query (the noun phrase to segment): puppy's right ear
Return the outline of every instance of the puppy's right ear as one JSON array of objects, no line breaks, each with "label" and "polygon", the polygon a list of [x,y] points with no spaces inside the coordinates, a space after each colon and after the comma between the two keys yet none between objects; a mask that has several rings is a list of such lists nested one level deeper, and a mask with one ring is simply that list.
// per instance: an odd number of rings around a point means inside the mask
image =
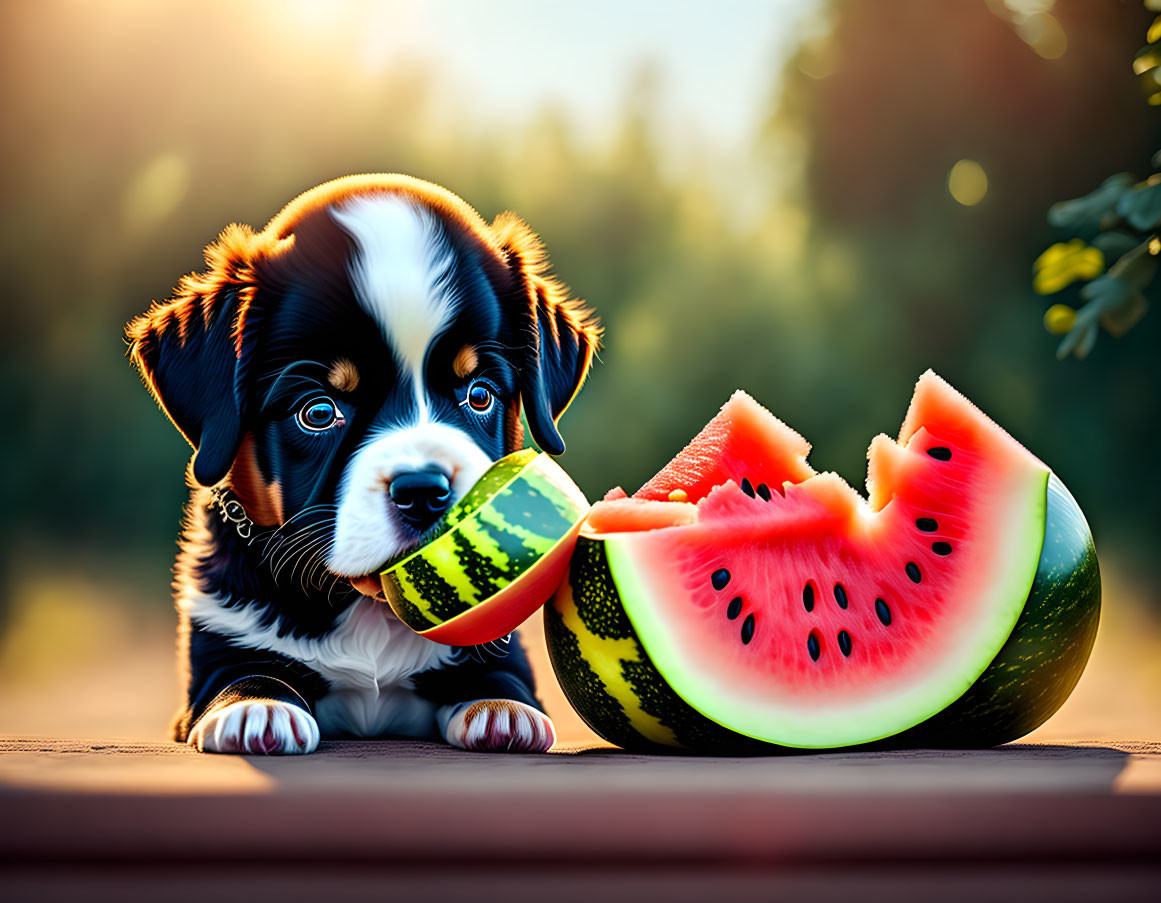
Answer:
[{"label": "puppy's right ear", "polygon": [[566,287],[548,274],[548,261],[539,237],[513,213],[499,214],[492,226],[493,237],[504,256],[515,286],[512,308],[523,345],[521,365],[521,400],[534,440],[542,450],[552,455],[561,455],[566,448],[556,424],[579,390],[593,362],[600,340],[601,328],[595,316],[582,302],[571,297]]},{"label": "puppy's right ear", "polygon": [[172,300],[156,304],[128,325],[129,355],[156,401],[195,450],[191,473],[198,484],[209,488],[222,480],[231,467],[243,437],[250,412],[250,367],[261,319],[255,300],[254,262],[261,238],[245,226],[231,225],[205,250],[206,273],[186,275],[178,284]]}]

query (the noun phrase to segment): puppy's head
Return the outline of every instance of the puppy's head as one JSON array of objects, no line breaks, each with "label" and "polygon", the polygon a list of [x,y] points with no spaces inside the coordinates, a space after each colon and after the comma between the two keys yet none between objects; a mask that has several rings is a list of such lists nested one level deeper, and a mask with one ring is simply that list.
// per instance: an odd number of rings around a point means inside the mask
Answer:
[{"label": "puppy's head", "polygon": [[521,408],[538,446],[555,455],[565,448],[555,424],[585,379],[598,342],[599,328],[589,312],[548,275],[539,239],[516,217],[505,213],[489,225],[458,197],[433,185],[401,176],[357,176],[329,182],[295,199],[259,233],[233,224],[206,251],[207,271],[183,278],[170,301],[159,303],[128,325],[130,355],[159,404],[194,448],[191,481],[207,488],[228,480],[256,523],[300,539],[332,573],[359,579],[407,549],[496,459],[522,446]]}]

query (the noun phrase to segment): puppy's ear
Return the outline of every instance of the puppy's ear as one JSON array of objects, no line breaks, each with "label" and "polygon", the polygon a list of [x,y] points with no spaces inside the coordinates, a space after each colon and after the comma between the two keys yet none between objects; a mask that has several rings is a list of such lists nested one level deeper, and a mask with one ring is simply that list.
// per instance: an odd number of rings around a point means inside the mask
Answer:
[{"label": "puppy's ear", "polygon": [[524,348],[521,370],[523,406],[534,440],[543,451],[556,456],[564,452],[565,446],[556,424],[581,387],[599,346],[601,329],[594,315],[581,301],[571,298],[565,285],[547,275],[548,262],[540,239],[515,214],[503,213],[492,223],[493,235],[504,254],[516,289],[514,302]]},{"label": "puppy's ear", "polygon": [[255,286],[253,263],[260,238],[245,226],[231,225],[205,250],[206,273],[186,275],[178,284],[172,300],[157,303],[127,326],[128,354],[165,413],[195,449],[191,475],[198,484],[209,487],[221,481],[229,471],[242,440],[249,411],[249,371],[260,320],[254,301]]}]

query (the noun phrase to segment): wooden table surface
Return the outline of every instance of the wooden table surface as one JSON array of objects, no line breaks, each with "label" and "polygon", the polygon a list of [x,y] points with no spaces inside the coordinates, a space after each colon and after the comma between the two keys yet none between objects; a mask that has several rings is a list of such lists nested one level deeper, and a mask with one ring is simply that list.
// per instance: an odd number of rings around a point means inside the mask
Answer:
[{"label": "wooden table surface", "polygon": [[637,756],[610,749],[563,749],[546,756],[469,754],[434,744],[398,741],[323,743],[318,752],[302,759],[199,755],[177,744],[0,738],[0,886],[4,899],[184,900],[265,896],[280,899],[548,899],[561,900],[894,899],[1158,899],[1161,879],[1161,742],[1125,741],[1014,745],[986,751],[917,751],[740,758]]}]

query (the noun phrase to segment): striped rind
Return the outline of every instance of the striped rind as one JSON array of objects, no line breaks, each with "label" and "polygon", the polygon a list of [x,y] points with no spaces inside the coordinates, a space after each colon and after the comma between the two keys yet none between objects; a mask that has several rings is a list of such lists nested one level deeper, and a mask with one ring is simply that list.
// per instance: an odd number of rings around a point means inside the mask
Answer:
[{"label": "striped rind", "polygon": [[578,539],[568,574],[545,610],[546,639],[554,671],[573,708],[594,731],[622,748],[656,751],[708,748],[716,751],[745,752],[759,745],[725,729],[688,706],[661,677],[649,659],[620,603],[609,572],[603,542],[582,536]]},{"label": "striped rind", "polygon": [[447,529],[468,518],[537,458],[539,454],[533,449],[523,449],[505,457],[494,463],[485,473],[448,512],[444,519],[443,528]]},{"label": "striped rind", "polygon": [[533,567],[573,530],[588,510],[588,502],[564,472],[546,455],[529,450],[500,460],[449,514],[439,535],[380,575],[385,595],[394,612],[412,629],[421,632],[443,624],[488,601]]},{"label": "striped rind", "polygon": [[[1044,722],[1061,706],[1079,679],[1095,640],[1100,607],[1100,575],[1091,533],[1076,502],[1055,475],[1049,476],[1045,490],[1043,538],[1031,587],[1018,618],[1001,649],[966,690],[942,710],[913,727],[866,746],[931,746],[981,748],[1015,740]],[[559,681],[574,708],[596,733],[624,748],[647,750],[676,745],[694,751],[710,753],[752,749],[756,742],[722,727],[693,708],[667,683],[648,654],[627,614],[608,561],[606,540],[581,535],[568,578],[546,610],[546,630],[549,652]],[[785,748],[773,742],[760,745],[771,752]]]}]

